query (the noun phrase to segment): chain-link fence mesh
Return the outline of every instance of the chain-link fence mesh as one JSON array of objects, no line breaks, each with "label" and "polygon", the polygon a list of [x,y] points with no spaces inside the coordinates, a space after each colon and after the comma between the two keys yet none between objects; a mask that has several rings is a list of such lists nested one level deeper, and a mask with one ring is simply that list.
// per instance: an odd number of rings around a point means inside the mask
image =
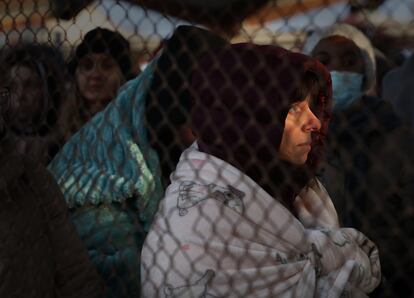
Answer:
[{"label": "chain-link fence mesh", "polygon": [[119,1],[105,0],[43,1],[7,0],[0,2],[0,56],[1,162],[0,261],[0,297],[366,297],[413,297],[414,177],[413,91],[414,7],[413,0],[351,1],[330,0],[218,1]]}]

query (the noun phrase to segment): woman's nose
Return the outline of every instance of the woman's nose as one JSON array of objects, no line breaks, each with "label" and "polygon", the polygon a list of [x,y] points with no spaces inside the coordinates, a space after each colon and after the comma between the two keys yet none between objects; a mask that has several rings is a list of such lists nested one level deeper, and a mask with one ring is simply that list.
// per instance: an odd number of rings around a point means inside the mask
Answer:
[{"label": "woman's nose", "polygon": [[94,74],[102,74],[103,70],[102,72],[102,67],[100,63],[98,62],[94,62],[93,68],[91,69],[91,73]]},{"label": "woman's nose", "polygon": [[317,116],[311,111],[308,111],[307,118],[304,127],[304,129],[306,132],[319,131],[321,127],[321,122]]}]

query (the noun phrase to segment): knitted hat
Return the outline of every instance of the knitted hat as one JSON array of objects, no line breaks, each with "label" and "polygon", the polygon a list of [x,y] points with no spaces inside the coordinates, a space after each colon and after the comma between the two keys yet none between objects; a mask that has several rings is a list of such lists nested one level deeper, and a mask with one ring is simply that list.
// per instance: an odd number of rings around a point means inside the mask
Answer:
[{"label": "knitted hat", "polygon": [[111,56],[118,64],[125,78],[128,79],[130,75],[131,71],[130,48],[129,42],[119,33],[103,28],[99,27],[88,32],[85,36],[83,40],[76,49],[75,56],[69,65],[69,68],[72,74],[74,74],[78,63],[85,56],[92,53],[105,53]]},{"label": "knitted hat", "polygon": [[365,68],[364,71],[365,76],[365,80],[363,90],[365,92],[369,90],[375,85],[376,81],[376,66],[374,50],[373,46],[369,40],[360,30],[355,27],[348,24],[337,24],[330,27],[325,30],[320,31],[316,30],[306,41],[303,48],[303,52],[306,54],[311,54],[311,53],[319,42],[321,40],[333,36],[341,36],[351,40],[355,43],[357,47],[361,49],[363,56]]}]

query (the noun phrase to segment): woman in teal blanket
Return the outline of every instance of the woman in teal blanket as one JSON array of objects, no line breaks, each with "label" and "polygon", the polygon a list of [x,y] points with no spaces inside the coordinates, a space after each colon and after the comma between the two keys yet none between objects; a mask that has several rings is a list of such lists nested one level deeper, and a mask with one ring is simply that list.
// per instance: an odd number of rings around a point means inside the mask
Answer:
[{"label": "woman in teal blanket", "polygon": [[[188,59],[189,55],[196,57],[200,54],[211,49],[210,45],[225,44],[224,40],[204,30],[193,27],[183,26],[178,28],[174,34],[166,43],[160,56],[148,65],[140,75],[123,86],[114,100],[101,112],[97,114],[71,138],[49,165],[49,170],[53,173],[63,192],[72,215],[72,219],[94,263],[108,286],[108,298],[139,297],[140,287],[139,273],[141,247],[163,193],[162,180],[166,181],[170,173],[170,166],[176,164],[179,156],[187,144],[179,144],[175,143],[180,132],[179,126],[185,125],[185,114],[179,115],[175,111],[179,105],[189,109],[188,96],[186,92],[179,92],[173,86],[179,73],[183,85],[194,60]],[[161,114],[173,114],[168,120],[155,110],[158,106],[165,110]],[[165,123],[171,130],[172,136],[165,132]],[[170,92],[163,92],[167,88]],[[183,48],[186,53],[183,57]],[[173,105],[170,100],[175,100]]]},{"label": "woman in teal blanket", "polygon": [[109,290],[108,297],[139,297],[139,255],[143,240],[163,192],[160,178],[158,158],[155,152],[147,142],[143,119],[144,115],[146,90],[153,73],[151,64],[144,73],[126,84],[116,97],[102,113],[98,114],[77,133],[70,140],[48,166],[64,193],[66,201],[71,211],[73,221],[98,270],[106,281]]}]

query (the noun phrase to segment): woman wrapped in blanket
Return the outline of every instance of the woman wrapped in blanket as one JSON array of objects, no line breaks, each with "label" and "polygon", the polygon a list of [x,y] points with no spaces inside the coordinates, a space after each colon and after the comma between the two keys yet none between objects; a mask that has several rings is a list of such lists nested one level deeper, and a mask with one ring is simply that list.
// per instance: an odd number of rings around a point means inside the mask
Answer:
[{"label": "woman wrapped in blanket", "polygon": [[142,296],[147,297],[338,297],[345,295],[363,297],[378,286],[381,276],[377,247],[358,230],[339,227],[336,211],[325,189],[315,177],[314,172],[322,147],[331,109],[331,79],[325,67],[308,56],[290,52],[279,47],[237,43],[203,58],[192,74],[193,107],[191,111],[191,126],[197,141],[182,154],[144,245],[141,257]]}]

